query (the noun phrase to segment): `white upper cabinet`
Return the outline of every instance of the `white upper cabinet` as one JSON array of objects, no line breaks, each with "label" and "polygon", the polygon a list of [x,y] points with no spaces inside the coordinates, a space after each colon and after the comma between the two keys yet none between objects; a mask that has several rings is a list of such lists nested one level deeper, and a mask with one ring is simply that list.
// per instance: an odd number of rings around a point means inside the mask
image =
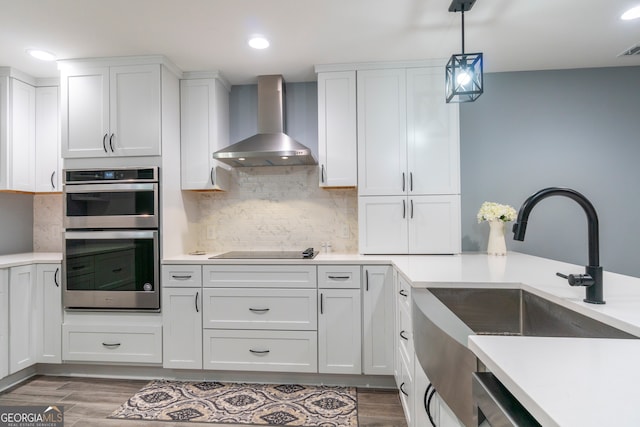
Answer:
[{"label": "white upper cabinet", "polygon": [[357,77],[358,171],[358,195],[398,195],[406,193],[407,183],[406,102],[406,78],[404,69],[358,70]]},{"label": "white upper cabinet", "polygon": [[443,101],[444,97],[443,71],[441,67],[407,68],[407,168],[409,175],[408,189],[411,194],[456,194],[460,193],[459,176],[459,104],[448,104]]},{"label": "white upper cabinet", "polygon": [[33,192],[35,187],[35,87],[13,77],[5,76],[0,78],[0,185],[0,189],[16,191]]},{"label": "white upper cabinet", "polygon": [[229,91],[227,87],[220,79],[214,78],[181,79],[180,86],[181,112],[181,182],[183,190],[227,190],[229,185],[229,172],[226,167],[212,157],[213,152],[225,147],[229,144]]},{"label": "white upper cabinet", "polygon": [[318,134],[319,156],[319,187],[353,187],[357,185],[357,140],[356,91],[356,71],[340,71],[338,72],[322,72],[318,74]]},{"label": "white upper cabinet", "polygon": [[62,163],[60,155],[59,87],[54,86],[36,87],[36,103],[35,118],[36,122],[35,135],[35,193],[62,192],[61,184],[62,180],[60,171]]},{"label": "white upper cabinet", "polygon": [[161,64],[151,64],[149,65],[97,66],[63,68],[61,75],[62,106],[61,111],[62,124],[63,158],[80,157],[135,156],[160,155],[161,137]]}]

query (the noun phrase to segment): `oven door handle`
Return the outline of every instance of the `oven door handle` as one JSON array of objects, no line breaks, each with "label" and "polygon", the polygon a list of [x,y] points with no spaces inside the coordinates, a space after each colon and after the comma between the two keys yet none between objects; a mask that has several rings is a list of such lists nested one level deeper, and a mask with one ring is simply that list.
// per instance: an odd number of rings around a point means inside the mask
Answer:
[{"label": "oven door handle", "polygon": [[115,184],[116,183],[108,184],[71,184],[67,183],[65,189],[66,194],[83,193],[115,192],[149,191],[157,191],[157,183],[133,183],[125,184],[127,183]]},{"label": "oven door handle", "polygon": [[64,236],[65,240],[76,239],[101,239],[105,240],[114,239],[127,239],[150,238],[157,240],[158,236],[158,232],[153,230],[133,230],[129,231],[65,231]]}]

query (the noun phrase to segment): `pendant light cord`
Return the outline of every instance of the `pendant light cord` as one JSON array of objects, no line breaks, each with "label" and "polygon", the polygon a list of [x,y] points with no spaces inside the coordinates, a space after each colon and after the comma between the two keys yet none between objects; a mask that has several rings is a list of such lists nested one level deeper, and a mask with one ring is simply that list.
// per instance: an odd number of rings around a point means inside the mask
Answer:
[{"label": "pendant light cord", "polygon": [[462,29],[462,52],[460,53],[464,54],[465,50],[465,34],[464,15],[464,7],[461,11]]}]

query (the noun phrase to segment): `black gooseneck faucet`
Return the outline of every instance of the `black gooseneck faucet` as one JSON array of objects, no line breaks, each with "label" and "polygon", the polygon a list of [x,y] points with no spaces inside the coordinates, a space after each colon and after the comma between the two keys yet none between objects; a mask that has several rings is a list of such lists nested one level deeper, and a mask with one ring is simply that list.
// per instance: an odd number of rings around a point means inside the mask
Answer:
[{"label": "black gooseneck faucet", "polygon": [[549,187],[541,190],[529,197],[520,208],[517,219],[513,226],[514,240],[524,241],[527,223],[529,215],[534,206],[542,200],[551,196],[564,196],[576,201],[586,213],[588,225],[588,264],[585,268],[585,274],[567,274],[557,273],[558,277],[566,278],[570,286],[586,286],[586,293],[585,302],[595,304],[604,304],[603,293],[603,270],[599,263],[599,225],[596,210],[588,199],[580,193],[569,188]]}]

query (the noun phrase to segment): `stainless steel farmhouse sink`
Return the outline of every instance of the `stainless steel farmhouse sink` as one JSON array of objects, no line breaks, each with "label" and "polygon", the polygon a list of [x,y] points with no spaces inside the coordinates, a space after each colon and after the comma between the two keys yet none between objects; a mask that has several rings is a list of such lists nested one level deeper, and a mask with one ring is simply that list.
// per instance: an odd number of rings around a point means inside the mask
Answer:
[{"label": "stainless steel farmhouse sink", "polygon": [[483,369],[476,357],[467,347],[468,336],[475,334],[538,336],[553,337],[616,338],[633,339],[637,337],[521,289],[491,288],[431,288],[413,290],[413,321],[415,348],[418,359],[430,380],[442,398],[466,426],[476,426],[478,422],[474,419],[472,397],[472,373]]}]

